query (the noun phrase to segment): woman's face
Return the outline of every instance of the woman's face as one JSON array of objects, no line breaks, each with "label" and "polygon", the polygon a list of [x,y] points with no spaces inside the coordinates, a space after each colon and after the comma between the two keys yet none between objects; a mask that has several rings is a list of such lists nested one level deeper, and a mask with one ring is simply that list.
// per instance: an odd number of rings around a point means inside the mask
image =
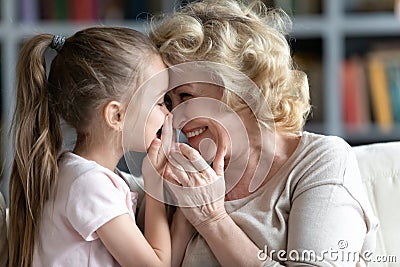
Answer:
[{"label": "woman's face", "polygon": [[181,130],[186,137],[190,145],[201,153],[204,158],[208,161],[212,161],[217,148],[220,149],[228,145],[229,137],[225,128],[222,117],[224,116],[223,108],[225,104],[221,102],[223,94],[223,89],[216,85],[204,83],[193,83],[180,86],[170,91],[166,97],[167,106],[172,110],[174,115],[173,126]]}]

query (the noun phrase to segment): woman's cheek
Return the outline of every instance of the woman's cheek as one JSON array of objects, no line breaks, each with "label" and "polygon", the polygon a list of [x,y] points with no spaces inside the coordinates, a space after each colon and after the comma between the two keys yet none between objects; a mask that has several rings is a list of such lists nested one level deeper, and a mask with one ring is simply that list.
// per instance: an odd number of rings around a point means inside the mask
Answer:
[{"label": "woman's cheek", "polygon": [[230,139],[225,127],[216,122],[213,122],[209,127],[210,133],[211,133],[210,137],[207,137],[200,141],[199,146],[199,151],[200,153],[207,162],[210,163],[213,161],[218,150],[221,150],[228,146]]},{"label": "woman's cheek", "polygon": [[210,164],[214,160],[217,150],[217,144],[210,138],[206,138],[202,140],[201,139],[199,146],[199,151],[203,158]]}]

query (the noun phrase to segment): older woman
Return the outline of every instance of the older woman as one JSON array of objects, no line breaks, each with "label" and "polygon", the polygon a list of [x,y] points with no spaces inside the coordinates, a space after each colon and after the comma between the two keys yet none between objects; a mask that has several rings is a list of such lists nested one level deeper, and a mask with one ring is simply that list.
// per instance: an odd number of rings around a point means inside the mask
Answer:
[{"label": "older woman", "polygon": [[[208,0],[189,4],[171,15],[164,18],[152,27],[150,35],[160,51],[166,64],[173,68],[199,61],[219,64],[233,71],[215,71],[221,76],[220,83],[199,79],[186,83],[177,83],[168,95],[174,115],[174,123],[186,136],[191,147],[180,144],[182,155],[193,163],[189,170],[181,158],[171,155],[176,160],[168,166],[166,177],[174,187],[199,187],[224,178],[226,191],[225,198],[211,198],[200,194],[180,196],[177,190],[172,190],[177,200],[185,199],[195,205],[184,205],[175,213],[172,227],[173,239],[173,265],[192,266],[341,266],[363,264],[368,261],[369,252],[374,249],[377,221],[363,193],[357,162],[350,146],[340,138],[315,134],[301,130],[310,110],[307,80],[304,75],[293,68],[289,46],[285,38],[285,32],[290,21],[282,11],[268,9],[260,2],[247,6],[232,0]],[[206,167],[195,149],[209,162],[213,161],[213,169]],[[192,69],[186,74],[195,78],[196,74]],[[246,82],[246,78],[255,83],[256,89]],[[241,126],[245,129],[244,134],[239,134]],[[245,78],[234,73],[243,73]]]}]

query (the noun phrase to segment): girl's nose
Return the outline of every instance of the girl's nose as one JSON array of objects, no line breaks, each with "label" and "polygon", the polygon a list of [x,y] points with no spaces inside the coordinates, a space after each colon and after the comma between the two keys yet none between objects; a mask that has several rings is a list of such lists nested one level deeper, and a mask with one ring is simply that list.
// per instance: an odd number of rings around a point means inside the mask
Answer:
[{"label": "girl's nose", "polygon": [[170,115],[170,112],[166,106],[167,105],[163,105],[162,108],[163,113],[164,111],[164,113],[166,117],[169,113]]}]

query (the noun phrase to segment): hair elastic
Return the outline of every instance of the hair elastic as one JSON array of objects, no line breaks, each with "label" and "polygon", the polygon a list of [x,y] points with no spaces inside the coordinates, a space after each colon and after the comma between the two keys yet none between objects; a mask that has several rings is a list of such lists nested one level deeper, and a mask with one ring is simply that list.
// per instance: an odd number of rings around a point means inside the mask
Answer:
[{"label": "hair elastic", "polygon": [[65,37],[63,36],[58,35],[54,35],[50,47],[58,52],[60,52],[64,45],[65,41]]}]

